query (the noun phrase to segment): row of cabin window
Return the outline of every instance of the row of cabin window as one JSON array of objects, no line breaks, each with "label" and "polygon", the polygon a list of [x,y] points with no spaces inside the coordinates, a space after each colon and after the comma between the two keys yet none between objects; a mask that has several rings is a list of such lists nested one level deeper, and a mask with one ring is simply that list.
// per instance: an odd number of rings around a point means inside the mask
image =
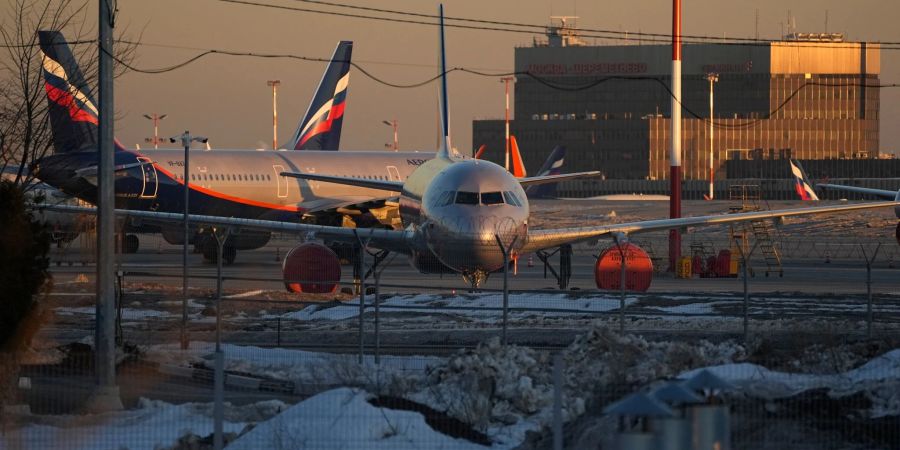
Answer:
[{"label": "row of cabin window", "polygon": [[[200,174],[191,174],[190,176],[192,181],[271,181],[271,175],[267,174],[227,174],[223,175],[215,174],[208,174],[202,173]],[[175,178],[183,180],[184,176],[181,174],[177,174]]]},{"label": "row of cabin window", "polygon": [[483,193],[462,191],[446,191],[439,196],[436,206],[447,206],[454,203],[459,204],[476,205],[480,204],[485,205],[496,205],[505,203],[514,206],[523,206],[522,202],[513,192],[509,191],[481,192]]},{"label": "row of cabin window", "polygon": [[[271,175],[267,174],[262,175],[258,174],[237,174],[233,175],[229,174],[224,175],[214,174],[191,174],[191,180],[194,181],[271,181]],[[376,175],[372,176],[350,176],[354,178],[379,180],[390,181],[387,176]],[[175,178],[184,179],[183,175],[178,174]]]}]

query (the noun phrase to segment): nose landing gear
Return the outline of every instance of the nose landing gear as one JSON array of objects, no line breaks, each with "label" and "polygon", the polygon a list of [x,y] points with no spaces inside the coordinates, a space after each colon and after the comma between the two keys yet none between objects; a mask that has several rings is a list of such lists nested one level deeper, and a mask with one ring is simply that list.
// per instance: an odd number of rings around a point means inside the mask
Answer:
[{"label": "nose landing gear", "polygon": [[466,283],[470,284],[471,288],[473,292],[477,291],[487,280],[489,276],[489,273],[481,269],[477,269],[477,270],[469,272],[463,272],[462,275]]}]

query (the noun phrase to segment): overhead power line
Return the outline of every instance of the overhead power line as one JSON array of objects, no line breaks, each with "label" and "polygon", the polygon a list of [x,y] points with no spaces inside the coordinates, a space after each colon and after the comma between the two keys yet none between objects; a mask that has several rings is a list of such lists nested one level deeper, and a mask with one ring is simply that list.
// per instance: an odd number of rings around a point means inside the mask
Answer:
[{"label": "overhead power line", "polygon": [[[333,60],[348,63],[374,82],[391,87],[405,89],[421,87],[439,79],[444,75],[454,72],[462,72],[478,76],[495,78],[508,76],[527,77],[551,89],[570,92],[584,91],[610,81],[650,81],[657,84],[670,96],[674,95],[662,76],[606,76],[578,85],[571,85],[559,83],[554,80],[526,71],[492,73],[461,67],[453,67],[441,73],[418,82],[404,84],[388,81],[376,76],[354,61]],[[137,67],[112,55],[116,62],[137,73],[158,74],[170,72],[184,67],[209,55],[218,55],[263,58],[268,59],[289,59],[312,62],[333,62],[330,58],[311,57],[291,54],[270,54],[213,49],[208,49],[179,63],[165,67],[149,69]],[[762,119],[753,119],[737,124],[720,123],[713,119],[705,118],[681,103],[682,108],[688,115],[706,122],[712,121],[715,127],[730,129],[748,128],[777,113],[789,104],[796,95],[808,86],[841,87],[862,87],[875,89],[900,87],[900,84],[834,83],[815,82],[805,82],[792,92],[780,105],[770,112]]]},{"label": "overhead power line", "polygon": [[[292,1],[332,7],[433,20],[435,21],[407,19],[308,8],[267,3],[249,0],[217,0],[223,3],[228,3],[263,8],[371,20],[432,26],[439,26],[436,15],[362,6],[315,0],[294,0]],[[777,43],[801,44],[805,47],[820,47],[857,49],[860,47],[854,45],[801,41],[791,41],[749,38],[734,38],[698,35],[682,35],[682,44],[700,44],[746,46],[766,46]],[[459,17],[445,17],[446,21],[466,22],[480,25],[469,25],[457,23],[445,23],[445,27],[526,34],[532,35],[545,32],[547,25],[540,25]],[[582,28],[578,28],[579,37],[629,41],[669,43],[672,35],[665,33],[627,32],[623,31]],[[900,50],[900,41],[894,42],[870,42],[879,45],[885,50]]]}]

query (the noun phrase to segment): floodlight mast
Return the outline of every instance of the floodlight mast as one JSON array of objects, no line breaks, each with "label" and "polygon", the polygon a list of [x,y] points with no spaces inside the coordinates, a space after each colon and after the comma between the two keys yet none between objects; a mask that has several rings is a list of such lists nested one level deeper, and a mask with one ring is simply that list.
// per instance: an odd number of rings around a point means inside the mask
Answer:
[{"label": "floodlight mast", "polygon": [[709,187],[708,200],[714,200],[714,116],[714,83],[718,82],[719,78],[718,73],[709,73],[706,78],[709,82],[709,156]]},{"label": "floodlight mast", "polygon": [[159,122],[167,117],[167,114],[160,115],[153,113],[152,115],[144,114],[143,117],[149,120],[152,120],[154,129],[153,137],[145,139],[145,142],[152,143],[154,147],[154,149],[158,149],[158,144],[165,141],[160,139],[158,135],[159,127]]},{"label": "floodlight mast", "polygon": [[189,163],[190,149],[192,142],[199,142],[206,143],[208,139],[201,136],[193,136],[186,130],[182,135],[168,138],[172,144],[180,141],[184,149],[183,164],[183,223],[184,227],[183,244],[183,269],[182,304],[182,321],[180,337],[181,350],[186,350],[188,347],[187,324],[188,275],[188,247],[190,242],[189,223],[189,194],[190,190],[189,185],[190,178]]},{"label": "floodlight mast", "polygon": [[273,129],[273,150],[278,150],[277,143],[277,87],[281,84],[280,80],[270,80],[266,82],[268,86],[272,87],[272,99]]}]

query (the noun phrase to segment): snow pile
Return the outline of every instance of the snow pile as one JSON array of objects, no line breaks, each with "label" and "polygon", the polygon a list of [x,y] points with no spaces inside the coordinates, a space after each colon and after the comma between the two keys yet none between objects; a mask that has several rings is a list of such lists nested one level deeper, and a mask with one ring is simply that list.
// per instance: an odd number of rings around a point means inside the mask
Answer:
[{"label": "snow pile", "polygon": [[[762,366],[748,363],[720,365],[706,368],[718,376],[738,386],[746,394],[769,399],[789,397],[805,391],[816,389],[828,389],[832,397],[838,398],[862,392],[872,401],[871,417],[880,417],[890,415],[900,415],[900,349],[896,349],[873,359],[857,368],[833,374],[788,373],[770,370]],[[683,372],[678,378],[687,379],[697,374],[701,369]]]},{"label": "snow pile", "polygon": [[[137,409],[93,415],[61,416],[40,416],[40,422],[5,431],[2,442],[10,448],[37,449],[63,448],[77,450],[126,448],[130,450],[152,450],[174,446],[182,436],[191,435],[207,436],[213,432],[212,405],[190,403],[179,405],[142,399]],[[285,409],[285,404],[275,401],[270,401],[244,407],[227,409],[223,428],[226,433],[240,433],[246,426],[249,418],[256,420],[264,420]]]},{"label": "snow pile", "polygon": [[570,386],[582,392],[590,392],[596,387],[612,384],[621,385],[642,385],[658,379],[672,377],[691,368],[727,363],[746,358],[746,352],[743,346],[731,341],[715,344],[702,340],[696,343],[674,342],[651,342],[638,335],[621,335],[599,322],[595,322],[587,333],[578,337],[566,350],[567,382]]},{"label": "snow pile", "polygon": [[426,422],[421,413],[374,407],[367,401],[369,396],[365,391],[346,388],[340,388],[319,394],[293,406],[278,416],[256,427],[229,445],[228,450],[307,448],[413,449],[430,448],[455,449],[481,449],[486,448],[467,441],[450,437],[434,431]]},{"label": "snow pile", "polygon": [[[429,366],[440,364],[444,359],[436,357],[381,355],[380,366],[376,371],[373,355],[365,355],[362,366],[358,362],[358,356],[354,354],[336,354],[277,348],[266,348],[223,344],[221,348],[225,355],[225,371],[243,373],[270,379],[291,381],[299,385],[318,386],[363,386],[376,392],[393,393],[417,381],[426,371]],[[204,342],[191,342],[188,350],[182,352],[178,344],[153,345],[145,349],[146,358],[154,362],[179,366],[204,365],[211,368],[214,343]]]},{"label": "snow pile", "polygon": [[[511,444],[522,441],[526,431],[539,429],[550,423],[553,398],[552,363],[549,352],[514,346],[502,346],[496,338],[472,350],[464,350],[449,358],[444,365],[435,367],[424,381],[426,387],[405,397],[429,406],[486,432],[498,444]],[[565,363],[563,398],[563,419],[569,420],[582,414],[596,392],[611,386],[639,386],[658,379],[672,377],[691,368],[726,363],[745,358],[745,348],[732,342],[714,344],[704,341],[694,345],[678,342],[650,342],[639,336],[617,334],[598,321],[590,329],[562,352]]]},{"label": "snow pile", "polygon": [[[474,349],[462,351],[449,358],[445,364],[431,371],[422,390],[405,397],[429,406],[486,432],[495,442],[511,444],[521,442],[526,431],[539,428],[541,424],[546,422],[553,399],[549,353],[522,347],[501,345],[499,339],[495,338]],[[563,399],[565,417],[574,417],[584,412],[584,400],[576,397]]]}]

